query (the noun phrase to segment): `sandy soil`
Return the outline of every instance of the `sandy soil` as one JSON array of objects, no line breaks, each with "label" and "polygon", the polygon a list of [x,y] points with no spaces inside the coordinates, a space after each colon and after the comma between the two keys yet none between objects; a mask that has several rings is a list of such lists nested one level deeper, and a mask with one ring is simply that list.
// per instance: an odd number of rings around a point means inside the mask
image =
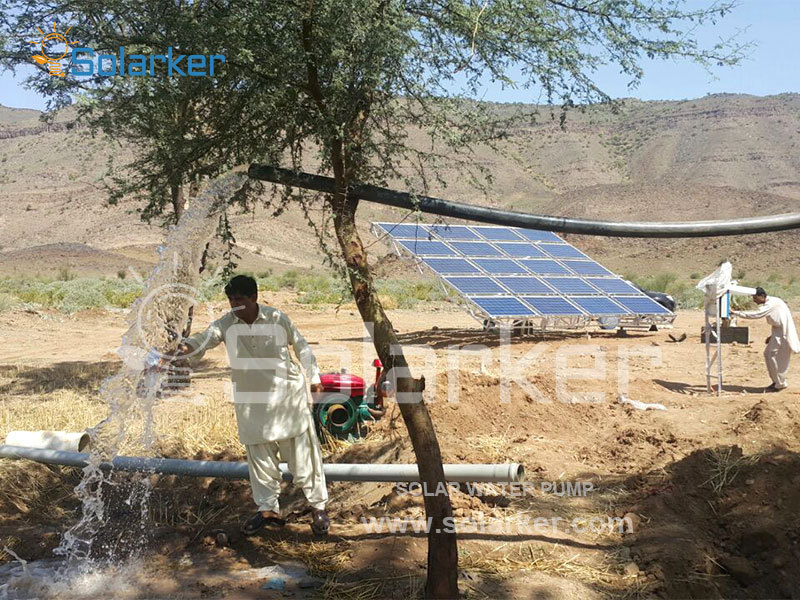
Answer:
[{"label": "sandy soil", "polygon": [[[531,485],[521,497],[516,490],[493,488],[489,497],[452,493],[456,519],[467,519],[459,537],[461,590],[469,597],[560,598],[650,597],[737,598],[800,597],[800,529],[793,518],[800,506],[799,385],[774,395],[762,392],[768,380],[761,355],[767,324],[753,323],[750,345],[725,345],[725,391],[720,397],[705,392],[705,349],[699,338],[702,314],[682,311],[673,330],[629,332],[624,338],[608,332],[557,334],[512,339],[508,347],[481,331],[467,315],[444,304],[434,310],[390,312],[415,372],[426,374],[426,396],[446,462],[520,462]],[[384,516],[422,518],[422,500],[385,484],[330,483],[332,532],[324,544],[312,540],[299,492],[287,488],[288,526],[247,539],[237,533],[239,524],[252,510],[247,483],[163,478],[154,482],[154,501],[174,501],[207,517],[193,523],[155,527],[137,589],[143,595],[186,597],[304,597],[406,597],[415,593],[424,574],[426,545],[423,533],[368,533],[360,519]],[[103,311],[64,316],[16,311],[0,316],[0,369],[16,368],[19,378],[0,385],[0,404],[23,392],[25,373],[104,360],[113,370],[125,316]],[[373,353],[357,313],[350,308],[312,312],[282,295],[267,295],[265,301],[285,309],[314,347],[323,372],[343,366],[371,381]],[[0,515],[0,538],[13,535],[23,540],[16,552],[26,559],[46,559],[77,508],[68,493],[56,501],[64,510],[58,518],[6,509]],[[364,441],[334,448],[326,460],[344,462],[412,462],[412,451],[395,405]],[[252,569],[289,561],[308,566],[327,581],[323,589],[262,590],[265,579]],[[228,376],[224,349],[211,350],[192,384],[200,398],[222,393]],[[639,411],[616,402],[620,394],[643,402],[664,404],[666,410]],[[74,485],[76,474],[49,468],[52,485]],[[533,518],[560,518],[556,528],[533,528]],[[623,517],[627,518],[624,534],[598,524]],[[568,495],[564,482],[593,488],[584,495]],[[233,440],[225,458],[242,458],[242,448]],[[675,344],[667,335],[684,333],[689,339]],[[222,544],[215,537],[218,531],[226,532]]]}]

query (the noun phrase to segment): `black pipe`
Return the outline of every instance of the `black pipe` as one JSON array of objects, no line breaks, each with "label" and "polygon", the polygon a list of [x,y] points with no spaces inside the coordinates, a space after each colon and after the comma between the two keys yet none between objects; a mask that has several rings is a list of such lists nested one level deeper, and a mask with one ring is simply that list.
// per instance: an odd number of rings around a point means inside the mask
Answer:
[{"label": "black pipe", "polygon": [[[800,213],[796,213],[722,221],[670,222],[633,222],[625,223],[528,214],[454,202],[429,196],[419,196],[371,185],[357,184],[349,187],[349,193],[359,199],[409,210],[415,210],[447,217],[464,219],[491,224],[587,235],[650,238],[679,238],[741,235],[800,229]],[[308,189],[325,193],[334,193],[335,183],[333,178],[265,165],[251,164],[248,171],[249,177],[283,185]]]}]

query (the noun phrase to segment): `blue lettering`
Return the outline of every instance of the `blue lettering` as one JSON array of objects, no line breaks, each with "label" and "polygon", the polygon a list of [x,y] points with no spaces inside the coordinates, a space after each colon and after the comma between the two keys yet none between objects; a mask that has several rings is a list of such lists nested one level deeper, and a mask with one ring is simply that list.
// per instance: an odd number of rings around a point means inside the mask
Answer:
[{"label": "blue lettering", "polygon": [[[147,55],[129,55],[126,62],[125,47],[120,47],[118,56],[102,54],[96,56],[93,48],[83,47],[72,48],[70,73],[75,76],[90,76],[95,74],[106,77],[118,75],[125,75],[141,77],[147,75],[156,76],[156,63],[166,64],[168,77],[174,75],[199,77],[208,75],[215,76],[215,62],[223,65],[226,61],[225,55],[215,54],[210,56],[195,54],[188,56],[184,54],[175,55],[171,46],[166,55],[153,54]],[[183,67],[181,63],[187,57],[188,67]],[[95,62],[98,67],[95,72]],[[208,65],[208,74],[206,70]]]},{"label": "blue lettering", "polygon": [[202,55],[192,55],[188,57],[188,67],[187,71],[190,76],[205,76],[206,57]]},{"label": "blue lettering", "polygon": [[[116,56],[110,55],[106,55],[100,54],[98,60],[98,69],[97,74],[103,76],[112,76],[116,74],[116,70],[117,60]],[[111,68],[110,71],[105,70],[104,65],[104,60],[110,60],[111,64]]]},{"label": "blue lettering", "polygon": [[[72,62],[74,65],[70,71],[72,75],[79,76],[91,76],[94,72],[94,63],[92,59],[94,56],[94,51],[90,48],[85,48],[73,48],[72,53]],[[88,54],[90,58],[82,59],[78,58],[78,54]],[[79,66],[84,66],[89,69],[78,69]]]},{"label": "blue lettering", "polygon": [[[146,56],[142,55],[132,55],[129,57],[128,74],[132,76],[142,76],[146,75],[146,71],[147,67],[146,65],[147,61]],[[136,70],[133,68],[136,67]]]},{"label": "blue lettering", "polygon": [[157,60],[166,63],[167,58],[163,55],[150,55],[150,62],[149,75],[153,77],[155,73],[154,62]]},{"label": "blue lettering", "polygon": [[186,56],[183,54],[179,55],[177,58],[173,59],[172,47],[169,47],[167,55],[168,67],[168,76],[172,76],[173,70],[177,72],[180,76],[185,76],[185,72],[178,67],[178,63]]},{"label": "blue lettering", "polygon": [[209,62],[210,70],[210,75],[214,77],[214,60],[219,58],[221,63],[225,63],[225,56],[223,55],[211,55],[210,58]]}]

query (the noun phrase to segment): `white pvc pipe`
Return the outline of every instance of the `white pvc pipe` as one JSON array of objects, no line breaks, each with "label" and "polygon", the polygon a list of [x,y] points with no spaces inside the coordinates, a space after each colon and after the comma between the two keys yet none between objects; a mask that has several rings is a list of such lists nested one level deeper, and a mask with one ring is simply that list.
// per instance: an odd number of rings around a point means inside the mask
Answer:
[{"label": "white pvc pipe", "polygon": [[[119,456],[113,459],[113,466],[115,470],[203,477],[219,477],[233,479],[249,479],[249,474],[247,462],[209,461]],[[362,464],[329,463],[322,465],[327,480],[333,481],[388,482],[420,482],[418,466],[414,464]],[[513,483],[523,481],[524,467],[516,463],[502,464],[443,464],[445,477],[448,482],[474,482]],[[0,458],[23,458],[50,464],[83,467],[87,464],[89,454],[10,446],[0,446]],[[280,464],[283,480],[292,481],[292,476],[285,462]],[[105,464],[104,468],[112,468],[110,464]]]},{"label": "white pvc pipe", "polygon": [[88,448],[90,440],[89,434],[84,432],[41,431],[12,431],[7,434],[5,441],[5,445],[24,447],[56,450],[70,452],[80,452]]}]

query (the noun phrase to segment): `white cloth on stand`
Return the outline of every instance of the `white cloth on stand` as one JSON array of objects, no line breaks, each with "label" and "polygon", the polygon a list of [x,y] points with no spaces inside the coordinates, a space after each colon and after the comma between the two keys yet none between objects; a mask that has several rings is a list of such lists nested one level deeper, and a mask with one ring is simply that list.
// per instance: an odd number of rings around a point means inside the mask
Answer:
[{"label": "white cloth on stand", "polygon": [[719,266],[712,274],[699,281],[696,288],[704,292],[706,296],[706,302],[713,301],[727,292],[731,283],[732,271],[732,267],[731,263],[726,261]]}]

